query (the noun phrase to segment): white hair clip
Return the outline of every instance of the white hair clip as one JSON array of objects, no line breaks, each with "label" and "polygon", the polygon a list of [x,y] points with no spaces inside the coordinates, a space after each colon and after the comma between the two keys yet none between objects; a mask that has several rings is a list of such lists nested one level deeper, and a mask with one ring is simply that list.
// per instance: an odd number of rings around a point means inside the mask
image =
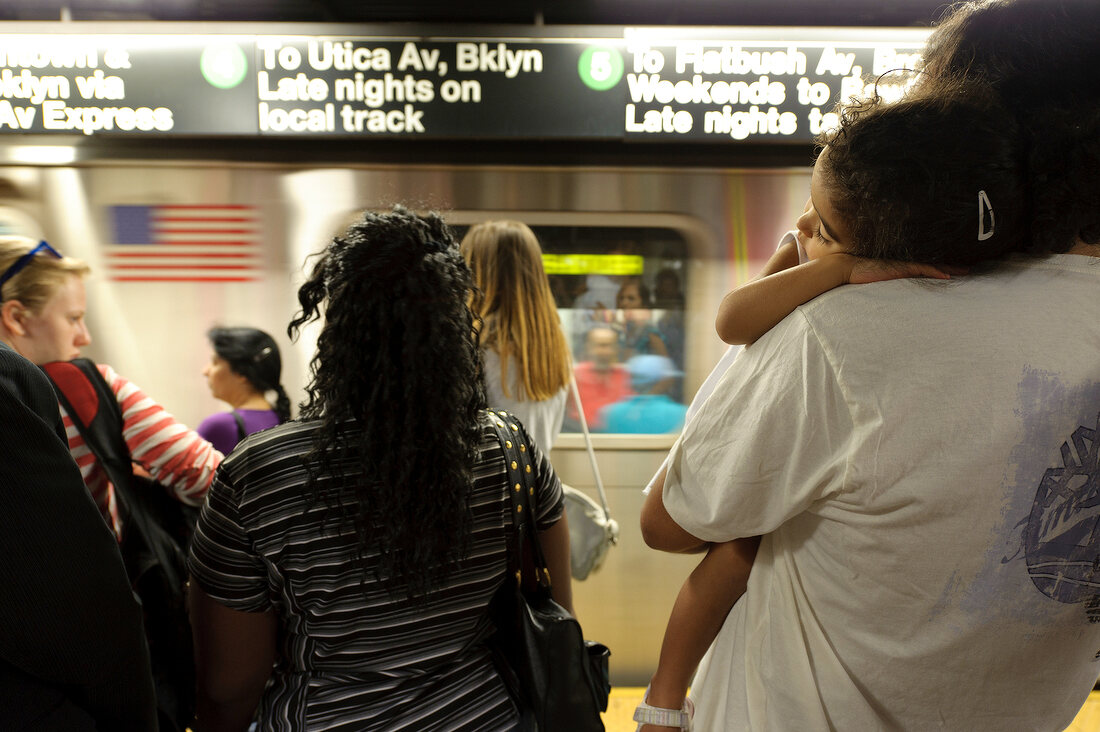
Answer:
[{"label": "white hair clip", "polygon": [[[978,190],[978,231],[977,240],[982,241],[986,240],[993,236],[995,228],[995,219],[993,209],[987,194],[984,190]],[[988,212],[988,218],[989,222],[988,231],[985,227],[986,212]]]}]

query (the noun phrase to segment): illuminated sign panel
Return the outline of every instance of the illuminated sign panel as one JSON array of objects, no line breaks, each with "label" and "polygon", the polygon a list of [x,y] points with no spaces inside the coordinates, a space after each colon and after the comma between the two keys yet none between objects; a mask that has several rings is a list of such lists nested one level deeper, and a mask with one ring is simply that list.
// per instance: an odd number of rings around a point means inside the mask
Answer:
[{"label": "illuminated sign panel", "polygon": [[[860,94],[886,70],[914,66],[928,32],[898,29],[600,28],[598,32],[557,28],[546,37],[445,37],[133,34],[129,35],[0,33],[0,133],[108,135],[286,136],[466,139],[605,139],[647,141],[808,141],[830,123],[833,105],[840,99]],[[879,84],[886,93],[900,93],[888,75]]]}]

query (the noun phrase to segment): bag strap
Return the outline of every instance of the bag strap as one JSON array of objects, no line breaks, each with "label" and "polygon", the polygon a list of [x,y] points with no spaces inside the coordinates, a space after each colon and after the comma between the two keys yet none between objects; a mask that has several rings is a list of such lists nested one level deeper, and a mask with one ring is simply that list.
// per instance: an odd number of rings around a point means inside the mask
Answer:
[{"label": "bag strap", "polygon": [[105,471],[129,510],[128,491],[132,465],[130,452],[123,436],[123,417],[115,395],[94,363],[82,358],[66,362],[55,362],[40,366],[50,379],[59,400],[88,447]]},{"label": "bag strap", "polygon": [[509,535],[508,567],[510,573],[515,575],[519,587],[523,588],[522,575],[523,551],[525,545],[530,547],[537,591],[549,594],[552,580],[538,537],[533,506],[535,488],[529,449],[525,442],[526,438],[511,416],[505,411],[487,411],[503,451],[508,479],[508,493],[511,503],[512,526]]},{"label": "bag strap", "polygon": [[238,442],[244,439],[247,435],[246,427],[242,416],[235,408],[231,413],[236,423],[238,432]]},{"label": "bag strap", "polygon": [[[177,577],[171,561],[164,548],[165,532],[153,524],[145,512],[147,504],[135,494],[131,456],[123,435],[124,419],[116,397],[93,361],[81,358],[66,362],[54,362],[41,367],[50,379],[58,398],[89,449],[106,472],[115,490],[115,496],[123,524],[139,534],[172,581],[181,584],[185,578]],[[140,568],[127,567],[132,571],[140,571]]]},{"label": "bag strap", "polygon": [[[597,462],[579,391],[574,375],[571,369],[570,374],[570,387],[578,414],[579,421],[584,435],[586,447],[605,518],[610,520],[611,516],[603,484]],[[618,536],[616,531],[611,543],[617,543]]]}]

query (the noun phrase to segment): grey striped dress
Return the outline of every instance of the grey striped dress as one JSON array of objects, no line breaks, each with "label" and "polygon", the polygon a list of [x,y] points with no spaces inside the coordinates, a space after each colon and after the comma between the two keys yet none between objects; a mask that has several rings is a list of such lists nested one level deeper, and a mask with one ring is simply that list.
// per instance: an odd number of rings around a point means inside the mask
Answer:
[{"label": "grey striped dress", "polygon": [[[504,579],[506,564],[505,538],[511,515],[502,450],[491,427],[485,424],[470,505],[473,521],[468,556],[423,605],[395,601],[368,575],[365,583],[355,560],[356,539],[353,529],[329,518],[305,488],[304,455],[310,451],[319,422],[291,422],[247,437],[221,465],[202,511],[188,561],[192,576],[213,599],[236,611],[276,613],[280,621],[279,659],[258,709],[259,730],[510,730],[516,727],[516,712],[482,642],[488,634],[487,604]],[[543,529],[560,519],[563,507],[561,485],[545,457],[532,445],[538,524]]]}]

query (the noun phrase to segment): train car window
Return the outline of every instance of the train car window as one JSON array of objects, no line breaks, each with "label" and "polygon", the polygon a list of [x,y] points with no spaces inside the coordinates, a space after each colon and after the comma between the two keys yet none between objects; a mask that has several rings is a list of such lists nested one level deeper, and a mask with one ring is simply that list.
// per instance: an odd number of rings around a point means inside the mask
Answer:
[{"label": "train car window", "polygon": [[[589,429],[594,432],[624,434],[657,434],[679,431],[686,410],[684,388],[685,323],[684,318],[688,244],[681,232],[668,228],[531,225],[543,249],[544,264],[573,358],[577,381]],[[580,432],[579,412],[569,399],[562,432]],[[467,227],[456,227],[459,238]]]}]

